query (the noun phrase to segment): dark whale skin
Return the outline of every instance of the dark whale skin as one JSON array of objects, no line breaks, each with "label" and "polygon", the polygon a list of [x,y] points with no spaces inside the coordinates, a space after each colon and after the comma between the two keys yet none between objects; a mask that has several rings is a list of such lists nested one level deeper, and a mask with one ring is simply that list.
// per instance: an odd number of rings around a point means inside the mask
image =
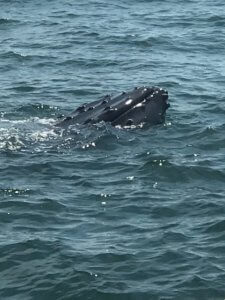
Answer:
[{"label": "dark whale skin", "polygon": [[152,125],[164,123],[166,112],[169,106],[168,101],[168,92],[158,87],[144,87],[135,88],[131,91],[127,92],[123,92],[119,95],[114,97],[107,95],[96,101],[79,106],[73,113],[56,124],[56,126],[63,127],[67,127],[74,124],[95,124],[102,121],[109,122],[114,126],[120,126],[122,127],[134,125],[139,125],[143,123],[147,123]]}]

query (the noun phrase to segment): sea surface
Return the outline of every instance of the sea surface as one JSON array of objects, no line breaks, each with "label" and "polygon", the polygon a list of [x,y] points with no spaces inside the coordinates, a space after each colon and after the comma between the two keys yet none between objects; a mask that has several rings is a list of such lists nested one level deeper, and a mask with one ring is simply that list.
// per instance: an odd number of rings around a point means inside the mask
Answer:
[{"label": "sea surface", "polygon": [[[74,1],[44,0],[0,0],[0,300],[118,300],[225,299],[225,16],[225,2],[221,0],[151,0],[78,0]],[[167,89],[171,106],[168,110],[165,124],[150,127],[121,129],[102,123],[95,126],[85,126],[75,125],[66,130],[55,128],[54,124],[64,115],[71,113],[81,103],[95,100],[106,94],[115,94],[144,85],[155,85]]]}]

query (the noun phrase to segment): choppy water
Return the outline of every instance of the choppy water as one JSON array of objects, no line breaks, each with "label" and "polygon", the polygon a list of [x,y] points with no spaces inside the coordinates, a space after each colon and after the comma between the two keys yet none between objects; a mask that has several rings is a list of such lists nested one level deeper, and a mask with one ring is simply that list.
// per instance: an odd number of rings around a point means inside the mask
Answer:
[{"label": "choppy water", "polygon": [[[83,299],[106,300],[113,299],[225,299],[225,135],[225,106],[224,102],[225,72],[224,48],[225,44],[225,5],[223,0],[177,1],[170,0],[162,1],[108,1],[104,0],[86,1],[6,1],[1,0],[0,21],[0,260],[0,299]],[[149,128],[122,130],[103,123],[95,127],[75,127],[66,132],[54,129],[53,125],[59,116],[70,112],[80,103],[96,99],[101,95],[118,92],[144,84],[157,85],[169,90],[171,107],[168,111],[166,124]]]}]

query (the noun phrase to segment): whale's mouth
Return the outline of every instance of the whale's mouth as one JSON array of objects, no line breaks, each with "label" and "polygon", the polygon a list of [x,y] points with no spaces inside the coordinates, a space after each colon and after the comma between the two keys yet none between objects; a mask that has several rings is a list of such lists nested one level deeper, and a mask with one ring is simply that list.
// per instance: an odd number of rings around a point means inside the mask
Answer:
[{"label": "whale's mouth", "polygon": [[169,98],[167,90],[162,90],[161,98],[162,100],[162,114],[165,115],[167,110],[170,106],[170,103],[168,102]]},{"label": "whale's mouth", "polygon": [[165,103],[165,113],[166,111],[170,106],[170,103],[168,102],[169,98],[168,93],[169,92],[165,91],[164,92],[162,95],[162,97]]}]

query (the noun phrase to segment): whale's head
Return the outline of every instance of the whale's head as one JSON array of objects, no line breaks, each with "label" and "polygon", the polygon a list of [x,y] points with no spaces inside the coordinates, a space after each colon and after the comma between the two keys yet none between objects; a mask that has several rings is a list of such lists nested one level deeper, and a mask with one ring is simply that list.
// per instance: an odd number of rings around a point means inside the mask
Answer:
[{"label": "whale's head", "polygon": [[169,107],[168,100],[168,93],[166,90],[156,87],[147,87],[143,87],[135,88],[131,91],[127,92],[123,92],[119,95],[115,97],[108,95],[94,102],[83,104],[79,107],[68,117],[59,122],[56,126],[68,126],[72,124],[94,124],[102,121],[109,122],[114,126],[119,126],[123,127],[135,125],[139,125],[145,123],[153,125],[163,123],[165,120],[166,111]]}]

